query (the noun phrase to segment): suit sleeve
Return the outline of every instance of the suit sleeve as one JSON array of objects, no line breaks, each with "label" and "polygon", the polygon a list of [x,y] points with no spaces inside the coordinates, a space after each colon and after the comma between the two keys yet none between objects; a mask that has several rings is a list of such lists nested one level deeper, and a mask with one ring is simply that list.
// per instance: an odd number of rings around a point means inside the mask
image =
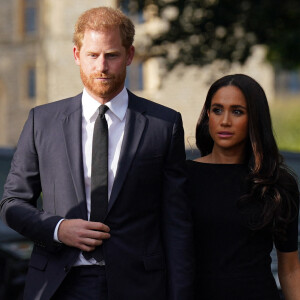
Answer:
[{"label": "suit sleeve", "polygon": [[168,299],[177,300],[193,299],[193,278],[194,258],[192,236],[192,231],[191,214],[188,205],[186,189],[185,155],[184,140],[184,135],[181,116],[178,112],[174,125],[168,153],[164,170],[164,198],[163,211],[164,239],[167,263],[168,277]]},{"label": "suit sleeve", "polygon": [[34,241],[41,246],[52,248],[55,245],[53,241],[53,234],[56,224],[62,218],[44,212],[43,210],[37,208],[37,201],[41,193],[41,185],[39,169],[39,158],[35,143],[34,113],[34,109],[32,109],[22,131],[11,165],[11,168],[5,184],[3,197],[0,203],[0,209],[1,217],[6,224],[21,234]]}]

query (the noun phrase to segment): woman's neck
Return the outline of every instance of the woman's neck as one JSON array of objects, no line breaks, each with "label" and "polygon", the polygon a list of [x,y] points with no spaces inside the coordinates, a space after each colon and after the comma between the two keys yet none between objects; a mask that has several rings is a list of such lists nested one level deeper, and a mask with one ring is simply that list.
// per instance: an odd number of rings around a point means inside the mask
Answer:
[{"label": "woman's neck", "polygon": [[223,164],[241,164],[245,162],[245,152],[240,150],[238,151],[229,149],[223,150],[225,149],[219,149],[215,147],[213,147],[212,152],[206,156],[202,157],[196,161],[198,161],[206,163]]}]

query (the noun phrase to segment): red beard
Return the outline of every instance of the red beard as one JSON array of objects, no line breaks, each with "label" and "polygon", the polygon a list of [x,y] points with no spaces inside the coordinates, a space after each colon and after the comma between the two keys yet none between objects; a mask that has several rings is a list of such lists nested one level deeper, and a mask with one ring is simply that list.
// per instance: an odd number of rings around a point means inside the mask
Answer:
[{"label": "red beard", "polygon": [[[90,75],[87,75],[80,67],[80,73],[82,81],[84,85],[90,92],[96,96],[103,98],[112,98],[120,92],[123,87],[125,81],[126,75],[126,69],[122,72],[117,75],[112,74],[94,73]],[[101,81],[102,80],[97,80],[97,78],[109,78],[109,80],[105,82]]]}]

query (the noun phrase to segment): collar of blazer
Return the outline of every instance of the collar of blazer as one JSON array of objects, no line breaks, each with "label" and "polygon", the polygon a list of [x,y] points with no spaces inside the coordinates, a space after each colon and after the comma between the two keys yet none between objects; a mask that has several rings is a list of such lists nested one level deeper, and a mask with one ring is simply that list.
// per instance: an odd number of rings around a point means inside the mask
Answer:
[{"label": "collar of blazer", "polygon": [[129,169],[131,165],[139,144],[141,138],[146,124],[147,118],[143,115],[146,110],[145,99],[138,97],[132,93],[128,89],[129,100],[128,105],[128,109],[126,115],[126,120],[124,132],[124,136],[121,151],[116,175],[108,206],[108,214],[112,207],[115,203],[120,191],[123,184],[125,180]]},{"label": "collar of blazer", "polygon": [[[82,212],[83,218],[87,219],[87,213],[85,203],[85,194],[83,169],[82,150],[81,140],[82,136],[82,113],[81,100],[82,94],[81,94],[69,99],[74,103],[64,106],[62,113],[62,125],[67,156],[73,182],[77,197],[78,202]],[[116,200],[123,185],[137,149],[145,127],[147,120],[143,113],[146,112],[147,105],[146,104],[148,100],[138,97],[129,91],[128,90],[129,99],[124,132],[124,136],[116,175],[108,207],[108,214]]]}]

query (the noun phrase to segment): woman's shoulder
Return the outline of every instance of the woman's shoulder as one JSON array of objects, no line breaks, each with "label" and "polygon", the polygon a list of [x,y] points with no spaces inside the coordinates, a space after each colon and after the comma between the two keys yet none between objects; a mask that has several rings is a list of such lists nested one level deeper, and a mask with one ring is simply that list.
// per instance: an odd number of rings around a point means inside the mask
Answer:
[{"label": "woman's shoulder", "polygon": [[290,169],[284,166],[281,166],[279,170],[278,186],[282,189],[283,189],[296,196],[299,197],[298,179],[296,174]]}]

